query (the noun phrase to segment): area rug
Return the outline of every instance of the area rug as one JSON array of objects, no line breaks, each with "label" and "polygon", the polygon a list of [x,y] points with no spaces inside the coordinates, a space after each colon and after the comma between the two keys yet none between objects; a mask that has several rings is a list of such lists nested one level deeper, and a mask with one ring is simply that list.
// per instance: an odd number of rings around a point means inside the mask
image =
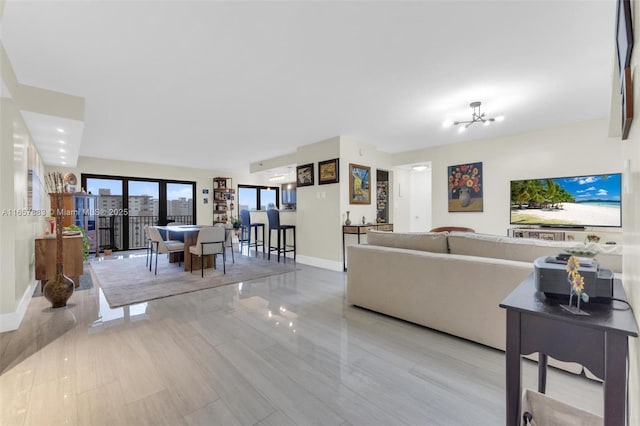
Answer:
[{"label": "area rug", "polygon": [[161,255],[158,261],[158,270],[156,275],[145,266],[145,256],[107,260],[100,262],[90,262],[97,285],[101,287],[110,307],[114,308],[171,296],[282,274],[297,270],[292,262],[282,263],[264,260],[260,257],[235,256],[235,263],[232,263],[230,258],[227,259],[226,274],[222,271],[222,259],[218,257],[218,269],[209,268],[205,270],[203,279],[199,269],[189,273],[176,263],[169,263],[166,257]]}]

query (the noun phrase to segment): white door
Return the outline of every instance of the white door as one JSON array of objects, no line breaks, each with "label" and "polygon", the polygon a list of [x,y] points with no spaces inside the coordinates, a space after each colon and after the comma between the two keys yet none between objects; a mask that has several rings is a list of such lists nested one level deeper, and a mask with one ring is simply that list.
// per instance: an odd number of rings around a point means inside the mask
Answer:
[{"label": "white door", "polygon": [[410,172],[410,232],[426,232],[430,230],[432,221],[431,208],[432,182],[431,167],[428,167],[426,170]]}]

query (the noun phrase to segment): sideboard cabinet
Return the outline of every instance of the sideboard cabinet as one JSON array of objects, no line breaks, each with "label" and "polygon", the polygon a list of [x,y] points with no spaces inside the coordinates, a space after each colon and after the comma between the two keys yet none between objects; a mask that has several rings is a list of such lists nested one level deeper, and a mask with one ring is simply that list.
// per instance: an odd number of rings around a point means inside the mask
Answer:
[{"label": "sideboard cabinet", "polygon": [[[56,242],[56,238],[52,237],[46,238],[35,238],[35,279],[41,281],[42,288],[46,282],[55,276],[56,270],[56,255],[57,251]],[[79,278],[83,273],[83,239],[81,235],[63,237],[63,256],[64,274],[73,280],[77,288],[79,284]]]}]

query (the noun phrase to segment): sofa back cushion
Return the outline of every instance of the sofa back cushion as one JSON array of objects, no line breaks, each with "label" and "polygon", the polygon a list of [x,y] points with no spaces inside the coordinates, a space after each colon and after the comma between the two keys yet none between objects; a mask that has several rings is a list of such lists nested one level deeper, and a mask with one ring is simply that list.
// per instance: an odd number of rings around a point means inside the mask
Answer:
[{"label": "sofa back cushion", "polygon": [[[453,232],[448,235],[449,253],[487,257],[528,262],[532,262],[539,257],[553,255],[564,252],[564,248],[575,247],[585,247],[582,243],[574,241],[552,241],[524,238],[514,238],[503,236],[484,234],[476,234]],[[622,246],[615,245],[613,246],[600,246],[600,252],[595,258],[601,267],[613,270],[615,272],[622,272]]]},{"label": "sofa back cushion", "polygon": [[367,234],[367,243],[370,245],[408,249],[438,253],[448,253],[447,240],[447,233],[434,233],[430,232],[424,233],[400,233],[369,230]]},{"label": "sofa back cushion", "polygon": [[477,234],[452,232],[448,237],[449,249],[452,254],[458,254],[478,256],[520,261],[527,262],[532,262],[538,257],[551,255],[563,252],[564,248],[577,246],[576,242],[554,241],[539,240],[537,239],[515,238],[503,236],[484,234]]}]

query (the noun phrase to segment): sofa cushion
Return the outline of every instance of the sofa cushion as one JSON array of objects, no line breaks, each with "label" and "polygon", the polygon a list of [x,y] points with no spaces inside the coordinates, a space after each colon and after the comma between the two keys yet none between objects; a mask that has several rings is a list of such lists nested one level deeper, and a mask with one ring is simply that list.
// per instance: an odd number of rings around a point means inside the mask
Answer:
[{"label": "sofa cushion", "polygon": [[536,239],[518,238],[486,234],[477,234],[453,232],[448,236],[449,249],[452,254],[460,254],[495,258],[528,262],[532,262],[537,258],[543,256],[551,255],[563,252],[564,248],[573,247],[580,245],[575,242],[557,241],[549,241]]},{"label": "sofa cushion", "polygon": [[447,240],[447,233],[433,233],[429,232],[425,233],[399,233],[371,230],[367,232],[367,243],[370,245],[409,249],[437,253],[448,253]]},{"label": "sofa cushion", "polygon": [[[533,262],[537,257],[553,255],[564,252],[567,247],[585,247],[582,243],[574,241],[550,241],[528,238],[516,238],[486,234],[453,232],[448,235],[448,242],[450,253],[455,254],[470,255],[528,262]],[[600,266],[618,272],[622,272],[622,246],[599,246],[600,253],[595,257]]]}]

